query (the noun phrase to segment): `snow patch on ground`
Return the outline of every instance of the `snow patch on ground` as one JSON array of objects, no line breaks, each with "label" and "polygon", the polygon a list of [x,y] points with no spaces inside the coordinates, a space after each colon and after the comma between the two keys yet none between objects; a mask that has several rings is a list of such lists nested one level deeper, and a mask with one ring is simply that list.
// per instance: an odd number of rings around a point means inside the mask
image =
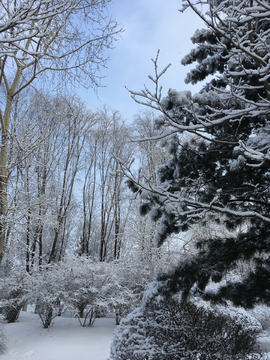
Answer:
[{"label": "snow patch on ground", "polygon": [[269,331],[265,331],[260,334],[257,341],[258,341],[258,345],[260,346],[261,350],[266,352],[268,353],[268,357],[270,360],[270,329]]},{"label": "snow patch on ground", "polygon": [[[0,356],[0,360],[97,360],[108,360],[110,353],[110,347],[113,337],[113,332],[116,327],[115,322],[115,318],[105,318],[97,319],[92,327],[88,327],[84,328],[80,326],[78,320],[74,318],[68,313],[63,316],[54,319],[54,325],[48,329],[43,328],[37,315],[27,312],[21,312],[18,322],[4,325],[5,334],[8,340],[8,348],[6,353]],[[258,342],[262,350],[267,352],[270,359],[270,333],[266,331],[259,336]]]},{"label": "snow patch on ground", "polygon": [[4,325],[5,333],[8,339],[8,349],[6,354],[0,356],[0,360],[24,360],[28,359],[37,360],[108,360],[110,352],[110,346],[113,336],[113,332],[116,326],[114,318],[105,318],[97,319],[92,327],[81,327],[77,319],[74,318],[58,317],[54,319],[54,325],[48,329],[43,328],[37,315],[26,312],[21,312],[18,322]]}]

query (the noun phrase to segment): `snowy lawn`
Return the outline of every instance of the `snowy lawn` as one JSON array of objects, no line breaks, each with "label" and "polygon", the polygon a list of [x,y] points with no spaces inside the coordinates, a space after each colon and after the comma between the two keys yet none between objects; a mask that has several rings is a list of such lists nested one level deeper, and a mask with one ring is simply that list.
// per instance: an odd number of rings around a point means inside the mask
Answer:
[{"label": "snowy lawn", "polygon": [[23,359],[44,360],[108,360],[110,351],[110,345],[112,341],[113,331],[116,326],[114,318],[105,318],[97,319],[92,327],[81,327],[77,319],[69,317],[55,317],[53,326],[48,329],[43,328],[37,315],[27,312],[21,312],[18,322],[4,325],[5,333],[8,339],[8,349],[6,354],[0,356],[0,360],[19,360]]},{"label": "snowy lawn", "polygon": [[[106,318],[96,319],[94,326],[84,328],[80,326],[78,320],[72,317],[58,317],[54,319],[54,325],[48,329],[43,329],[40,320],[37,315],[29,312],[21,312],[18,323],[5,324],[4,330],[8,340],[8,348],[6,353],[0,356],[0,360],[24,360],[28,359],[37,360],[107,360],[109,357],[111,344],[115,327],[115,318]],[[265,332],[258,340],[262,349],[268,351],[268,356],[270,360],[270,339],[269,332]]]}]

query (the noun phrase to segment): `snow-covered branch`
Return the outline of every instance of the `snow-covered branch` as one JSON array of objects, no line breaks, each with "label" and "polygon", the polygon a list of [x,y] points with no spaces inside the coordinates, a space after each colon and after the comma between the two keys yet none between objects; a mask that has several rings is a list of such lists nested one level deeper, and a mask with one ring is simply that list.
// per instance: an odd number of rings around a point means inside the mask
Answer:
[{"label": "snow-covered branch", "polygon": [[230,209],[228,206],[223,206],[219,200],[222,196],[222,190],[218,189],[217,193],[209,203],[197,201],[193,195],[195,191],[190,193],[192,194],[188,198],[186,193],[181,191],[172,193],[169,189],[164,191],[164,187],[154,186],[146,182],[136,180],[122,163],[122,169],[126,176],[137,188],[137,192],[141,193],[145,199],[149,199],[148,194],[158,196],[159,202],[165,209],[167,204],[169,204],[175,215],[180,218],[185,218],[188,223],[191,219],[202,218],[209,212],[212,211],[230,216],[241,218],[258,219],[270,225],[270,217],[255,211],[238,211]]}]

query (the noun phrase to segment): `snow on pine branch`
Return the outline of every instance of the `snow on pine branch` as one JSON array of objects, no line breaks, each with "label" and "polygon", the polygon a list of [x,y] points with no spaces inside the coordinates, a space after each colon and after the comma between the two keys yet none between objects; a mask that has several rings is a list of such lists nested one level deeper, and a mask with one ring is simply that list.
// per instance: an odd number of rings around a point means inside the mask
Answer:
[{"label": "snow on pine branch", "polygon": [[[190,91],[177,91],[170,88],[166,97],[162,98],[159,86],[160,75],[166,71],[168,67],[159,73],[158,68],[158,57],[153,61],[155,70],[155,77],[149,76],[155,85],[153,92],[146,87],[141,92],[129,90],[132,98],[138,103],[159,111],[161,114],[159,122],[171,129],[167,131],[168,137],[177,132],[189,132],[203,138],[207,138],[210,141],[230,144],[234,146],[236,151],[242,151],[242,153],[249,161],[257,163],[252,166],[260,166],[270,159],[265,147],[253,149],[254,141],[244,140],[239,138],[239,134],[235,133],[232,140],[210,137],[205,136],[206,133],[210,133],[216,127],[226,124],[241,123],[243,119],[248,118],[250,122],[256,123],[258,117],[266,117],[270,115],[270,102],[269,95],[253,100],[247,97],[246,93],[249,91],[258,91],[267,88],[266,80],[266,71],[270,69],[270,61],[265,67],[262,62],[260,67],[249,72],[245,72],[245,68],[242,65],[242,60],[235,57],[232,49],[232,54],[227,57],[235,60],[228,60],[239,65],[234,67],[243,69],[237,72],[228,69],[223,75],[223,81],[228,84],[222,88],[218,88],[214,86],[197,94],[192,95]],[[257,75],[260,81],[264,85],[250,84],[241,82],[242,72],[247,76]],[[264,52],[268,54],[268,46]],[[233,78],[240,79],[237,83]],[[267,91],[270,95],[270,85]],[[160,139],[166,137],[163,133]],[[146,140],[157,140],[149,138]],[[252,136],[262,136],[253,134]],[[209,33],[203,34],[203,37]]]},{"label": "snow on pine branch", "polygon": [[129,169],[119,160],[118,160],[122,171],[132,184],[137,191],[137,193],[140,193],[141,197],[147,200],[149,198],[148,194],[152,194],[159,199],[159,203],[163,204],[163,207],[170,206],[177,217],[186,218],[187,224],[191,220],[202,218],[209,212],[213,211],[219,213],[239,218],[254,219],[258,219],[270,225],[270,217],[255,211],[249,211],[233,210],[227,206],[223,206],[219,200],[223,189],[218,189],[214,197],[209,203],[197,201],[194,195],[196,188],[188,197],[186,192],[182,191],[176,192],[173,193],[160,186],[155,186],[147,181],[143,181],[139,178],[136,180]]},{"label": "snow on pine branch", "polygon": [[[159,85],[158,57],[154,62],[154,76],[150,76],[154,89],[145,88],[141,91],[130,91],[131,96],[138,103],[159,111],[159,115],[156,119],[157,130],[165,130],[152,137],[147,135],[147,140],[155,141],[161,139],[168,156],[163,163],[155,168],[154,180],[141,170],[136,178],[129,169],[119,162],[121,169],[128,179],[127,184],[131,191],[141,198],[140,212],[142,216],[149,214],[152,220],[158,222],[154,240],[159,248],[170,235],[188,230],[192,224],[207,225],[208,220],[219,223],[230,231],[239,231],[239,235],[221,235],[215,240],[211,234],[202,240],[203,254],[216,254],[214,263],[218,270],[213,272],[213,281],[219,283],[227,272],[235,266],[235,252],[245,261],[253,260],[259,265],[257,274],[250,272],[256,294],[256,299],[250,296],[248,276],[236,285],[230,285],[215,296],[207,295],[209,301],[230,300],[240,305],[235,289],[242,295],[241,304],[250,308],[255,301],[270,302],[264,290],[269,285],[269,251],[270,199],[269,195],[270,165],[270,75],[270,31],[269,6],[266,1],[257,0],[251,1],[247,0],[225,1],[183,0],[184,10],[189,7],[204,21],[208,29],[204,31],[197,31],[193,39],[196,49],[184,58],[183,63],[195,65],[186,78],[188,83],[205,82],[200,92],[192,95],[190,91],[178,91],[171,89],[163,99]],[[162,287],[168,286],[168,295],[182,289],[186,296],[192,293],[192,287],[198,280],[198,289],[203,290],[212,276],[207,268],[205,277],[201,280],[204,268],[211,266],[213,259],[210,255],[206,260],[195,255],[195,261],[187,272],[185,267],[186,263],[182,261],[171,275],[157,278]],[[154,283],[149,292],[156,296],[156,288]],[[220,256],[220,248],[223,243],[225,256]],[[247,230],[243,234],[240,228],[244,223]],[[264,292],[257,295],[259,288]],[[236,246],[231,248],[232,242]],[[260,254],[258,259],[258,245]]]}]

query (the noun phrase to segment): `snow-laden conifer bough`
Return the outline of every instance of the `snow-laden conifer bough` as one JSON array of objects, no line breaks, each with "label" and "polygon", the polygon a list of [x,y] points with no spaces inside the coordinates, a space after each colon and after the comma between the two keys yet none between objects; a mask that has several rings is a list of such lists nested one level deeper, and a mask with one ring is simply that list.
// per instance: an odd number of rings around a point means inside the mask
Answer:
[{"label": "snow-laden conifer bough", "polygon": [[[132,191],[139,194],[143,201],[141,213],[149,213],[159,224],[155,237],[156,246],[161,246],[169,235],[188,230],[192,224],[201,224],[202,236],[197,242],[197,252],[180,261],[178,266],[166,272],[157,275],[157,292],[165,297],[180,291],[184,300],[191,294],[216,302],[232,301],[236,305],[251,307],[258,303],[270,303],[270,116],[270,6],[268,1],[254,0],[195,1],[184,0],[182,10],[191,9],[204,21],[206,28],[196,31],[192,38],[195,48],[181,60],[183,65],[194,64],[194,68],[188,72],[185,82],[194,84],[203,80],[207,81],[199,93],[193,94],[189,91],[169,90],[167,95],[163,98],[160,80],[165,71],[172,71],[167,67],[160,71],[158,67],[158,55],[153,61],[155,73],[151,78],[154,90],[145,87],[141,92],[129,90],[135,101],[158,111],[156,126],[164,129],[160,137],[140,140],[160,141],[161,145],[165,146],[171,157],[167,163],[157,169],[159,181],[157,186],[153,184],[140,173],[138,177],[134,176],[128,168],[122,167],[128,178],[128,184]],[[207,226],[208,221],[220,223],[232,231],[230,236],[203,237],[203,226]],[[237,281],[223,281],[226,275],[240,263],[251,264]],[[207,287],[212,281],[221,285],[210,292]]]}]

